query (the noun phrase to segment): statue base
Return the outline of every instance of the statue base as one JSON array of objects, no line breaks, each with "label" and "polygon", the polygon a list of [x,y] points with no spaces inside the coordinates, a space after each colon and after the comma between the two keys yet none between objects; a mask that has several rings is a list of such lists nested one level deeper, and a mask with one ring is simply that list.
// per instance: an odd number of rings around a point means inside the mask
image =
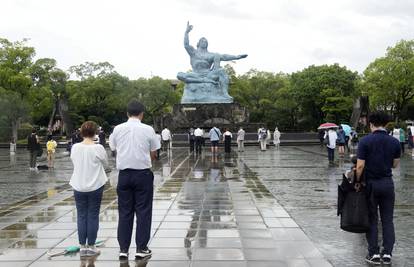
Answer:
[{"label": "statue base", "polygon": [[233,98],[228,94],[223,92],[223,90],[220,85],[211,83],[189,83],[185,85],[183,95],[181,100],[181,104],[193,104],[198,103],[203,104],[226,103],[233,103]]},{"label": "statue base", "polygon": [[195,103],[197,104],[178,104],[174,106],[172,114],[164,118],[164,124],[172,130],[176,132],[186,132],[190,128],[194,128],[198,127],[208,129],[214,126],[221,128],[228,128],[233,131],[238,129],[241,126],[249,126],[249,113],[247,109],[237,103],[201,104]]}]

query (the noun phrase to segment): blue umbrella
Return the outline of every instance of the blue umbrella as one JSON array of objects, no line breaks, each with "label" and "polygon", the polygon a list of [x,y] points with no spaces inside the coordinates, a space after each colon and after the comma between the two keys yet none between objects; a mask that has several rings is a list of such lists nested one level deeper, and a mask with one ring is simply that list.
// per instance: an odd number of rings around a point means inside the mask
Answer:
[{"label": "blue umbrella", "polygon": [[345,133],[345,135],[350,136],[351,131],[351,127],[349,125],[345,124],[341,124],[342,127]]}]

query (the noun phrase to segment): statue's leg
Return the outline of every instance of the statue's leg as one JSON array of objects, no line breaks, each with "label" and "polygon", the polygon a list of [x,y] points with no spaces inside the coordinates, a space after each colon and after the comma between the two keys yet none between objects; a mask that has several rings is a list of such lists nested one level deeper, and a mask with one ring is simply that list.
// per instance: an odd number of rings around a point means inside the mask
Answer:
[{"label": "statue's leg", "polygon": [[182,81],[186,83],[210,83],[217,84],[218,82],[214,80],[207,77],[201,77],[200,75],[193,73],[185,73],[181,72],[177,74],[177,78]]},{"label": "statue's leg", "polygon": [[212,71],[212,76],[214,75],[219,82],[220,86],[220,95],[221,95],[227,98],[231,98],[231,97],[228,93],[229,78],[227,74],[223,68],[219,68]]}]

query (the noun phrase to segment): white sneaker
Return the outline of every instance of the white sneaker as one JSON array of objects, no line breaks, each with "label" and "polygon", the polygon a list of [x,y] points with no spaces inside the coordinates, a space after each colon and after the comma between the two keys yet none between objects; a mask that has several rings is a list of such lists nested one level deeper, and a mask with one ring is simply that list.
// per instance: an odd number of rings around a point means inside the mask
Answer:
[{"label": "white sneaker", "polygon": [[81,245],[80,252],[80,257],[86,257],[87,255],[87,247],[85,245]]},{"label": "white sneaker", "polygon": [[392,260],[392,256],[389,254],[384,254],[382,257],[382,261],[383,265],[391,265]]},{"label": "white sneaker", "polygon": [[94,246],[90,246],[88,247],[86,252],[87,256],[91,257],[96,256],[100,254],[100,250],[97,249],[96,246],[92,245]]},{"label": "white sneaker", "polygon": [[119,255],[119,260],[122,261],[128,261],[128,252],[120,252]]}]

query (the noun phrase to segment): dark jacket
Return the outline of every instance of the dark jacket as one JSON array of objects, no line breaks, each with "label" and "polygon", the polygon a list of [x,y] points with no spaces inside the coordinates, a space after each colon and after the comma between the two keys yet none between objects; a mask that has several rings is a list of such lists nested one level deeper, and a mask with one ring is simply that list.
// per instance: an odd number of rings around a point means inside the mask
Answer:
[{"label": "dark jacket", "polygon": [[32,152],[37,150],[38,148],[38,144],[36,136],[36,134],[31,134],[30,136],[29,134],[27,141],[28,141],[27,148],[28,150]]},{"label": "dark jacket", "polygon": [[99,143],[103,146],[105,147],[106,143],[106,137],[104,132],[102,130],[101,133],[100,131],[98,135],[99,139]]}]

